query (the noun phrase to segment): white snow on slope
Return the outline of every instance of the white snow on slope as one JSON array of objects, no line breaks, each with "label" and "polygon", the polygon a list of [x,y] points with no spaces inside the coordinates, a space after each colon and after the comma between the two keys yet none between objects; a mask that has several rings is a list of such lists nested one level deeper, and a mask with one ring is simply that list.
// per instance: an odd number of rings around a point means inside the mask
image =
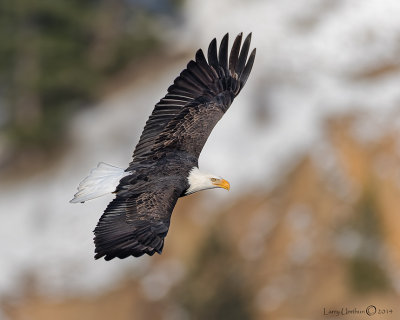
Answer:
[{"label": "white snow on slope", "polygon": [[[217,1],[190,1],[187,17],[190,38],[200,39],[204,48],[215,35],[219,40],[228,30],[232,39],[240,32],[253,32],[252,46],[257,47],[257,55],[253,71],[245,87],[222,121],[217,125],[200,158],[205,165],[210,164],[215,172],[230,179],[233,192],[247,180],[250,184],[254,183],[254,171],[259,182],[263,181],[267,187],[273,185],[279,177],[280,165],[284,168],[297,159],[296,153],[306,150],[320,139],[322,122],[326,117],[351,112],[361,111],[374,114],[377,128],[368,134],[377,134],[400,105],[400,73],[396,72],[372,79],[356,79],[360,74],[388,65],[400,66],[400,20],[396,18],[400,13],[400,1],[359,0],[339,1],[313,0],[301,1]],[[209,155],[218,155],[217,162]],[[206,16],[207,28],[203,28]],[[235,8],[226,13],[226,8]],[[246,167],[237,171],[238,166]]]},{"label": "white snow on slope", "polygon": [[[270,188],[280,176],[280,170],[295,162],[299,155],[320,141],[323,136],[322,123],[327,116],[363,110],[372,114],[377,124],[378,131],[400,106],[400,76],[398,71],[373,78],[359,78],[359,74],[388,65],[400,66],[400,2],[396,0],[312,0],[228,1],[189,1],[185,13],[185,26],[173,33],[177,46],[195,50],[199,47],[205,49],[212,38],[220,39],[229,30],[232,39],[239,32],[253,32],[252,46],[257,46],[257,56],[253,71],[245,87],[221,122],[217,125],[204,149],[200,159],[201,170],[213,172],[229,180],[232,188],[230,193],[218,193],[227,199],[257,183]],[[138,272],[150,259],[127,259],[108,262],[93,260],[92,230],[111,197],[92,201],[82,205],[68,202],[76,191],[77,185],[100,160],[121,167],[126,167],[144,124],[154,105],[165,92],[168,86],[188,61],[182,61],[161,74],[154,74],[155,83],[141,83],[102,102],[99,107],[88,110],[79,115],[71,127],[71,133],[75,146],[58,167],[20,184],[10,185],[0,184],[1,243],[0,248],[0,295],[19,294],[27,275],[33,274],[37,279],[37,286],[41,292],[66,294],[78,292],[95,292],[111,286],[124,274]]]}]

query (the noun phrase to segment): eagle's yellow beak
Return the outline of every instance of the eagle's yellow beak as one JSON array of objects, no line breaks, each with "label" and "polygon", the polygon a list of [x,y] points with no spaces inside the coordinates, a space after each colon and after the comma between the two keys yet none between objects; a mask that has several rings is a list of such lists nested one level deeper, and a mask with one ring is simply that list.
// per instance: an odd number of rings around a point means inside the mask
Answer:
[{"label": "eagle's yellow beak", "polygon": [[220,179],[212,183],[218,187],[223,188],[229,191],[230,190],[230,186],[229,182],[224,179]]}]

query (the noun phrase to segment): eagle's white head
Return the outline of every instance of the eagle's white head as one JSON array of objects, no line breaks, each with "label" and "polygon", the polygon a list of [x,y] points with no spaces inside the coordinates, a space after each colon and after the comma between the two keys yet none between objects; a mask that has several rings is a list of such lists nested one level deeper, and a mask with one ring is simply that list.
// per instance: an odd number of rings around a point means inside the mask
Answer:
[{"label": "eagle's white head", "polygon": [[229,182],[222,178],[211,174],[207,174],[203,173],[195,166],[190,172],[188,178],[189,187],[184,195],[188,195],[198,191],[215,188],[223,188],[229,191],[230,187]]}]

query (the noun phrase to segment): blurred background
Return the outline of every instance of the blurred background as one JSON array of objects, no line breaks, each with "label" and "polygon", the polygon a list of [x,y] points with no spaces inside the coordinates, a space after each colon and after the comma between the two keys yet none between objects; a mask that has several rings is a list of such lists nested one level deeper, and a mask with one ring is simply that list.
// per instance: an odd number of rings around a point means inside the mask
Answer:
[{"label": "blurred background", "polygon": [[[378,319],[400,319],[400,275],[400,2],[396,0],[248,0],[173,0],[85,0],[39,1],[15,0],[0,3],[0,319],[12,320],[83,319],[161,319],[165,320],[210,319],[330,319],[334,310],[364,310],[371,305],[384,312]],[[231,41],[240,31],[253,33],[252,47],[257,47],[256,62],[246,86],[212,134],[200,158],[201,170],[224,176],[231,184],[231,192],[215,189],[178,200],[162,255],[105,262],[93,260],[92,230],[112,196],[81,204],[68,204],[81,180],[100,161],[126,168],[147,118],[174,78],[181,72],[198,48],[206,49],[212,38],[219,40],[229,31]],[[353,319],[368,319],[366,313],[353,315]]]}]

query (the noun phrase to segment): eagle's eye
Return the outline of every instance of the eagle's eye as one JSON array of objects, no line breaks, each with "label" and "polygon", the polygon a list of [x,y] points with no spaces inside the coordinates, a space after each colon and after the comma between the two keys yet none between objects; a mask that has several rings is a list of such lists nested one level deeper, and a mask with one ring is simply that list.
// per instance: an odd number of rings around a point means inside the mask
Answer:
[{"label": "eagle's eye", "polygon": [[210,178],[211,182],[216,182],[218,180],[215,178],[211,178],[211,180]]}]

